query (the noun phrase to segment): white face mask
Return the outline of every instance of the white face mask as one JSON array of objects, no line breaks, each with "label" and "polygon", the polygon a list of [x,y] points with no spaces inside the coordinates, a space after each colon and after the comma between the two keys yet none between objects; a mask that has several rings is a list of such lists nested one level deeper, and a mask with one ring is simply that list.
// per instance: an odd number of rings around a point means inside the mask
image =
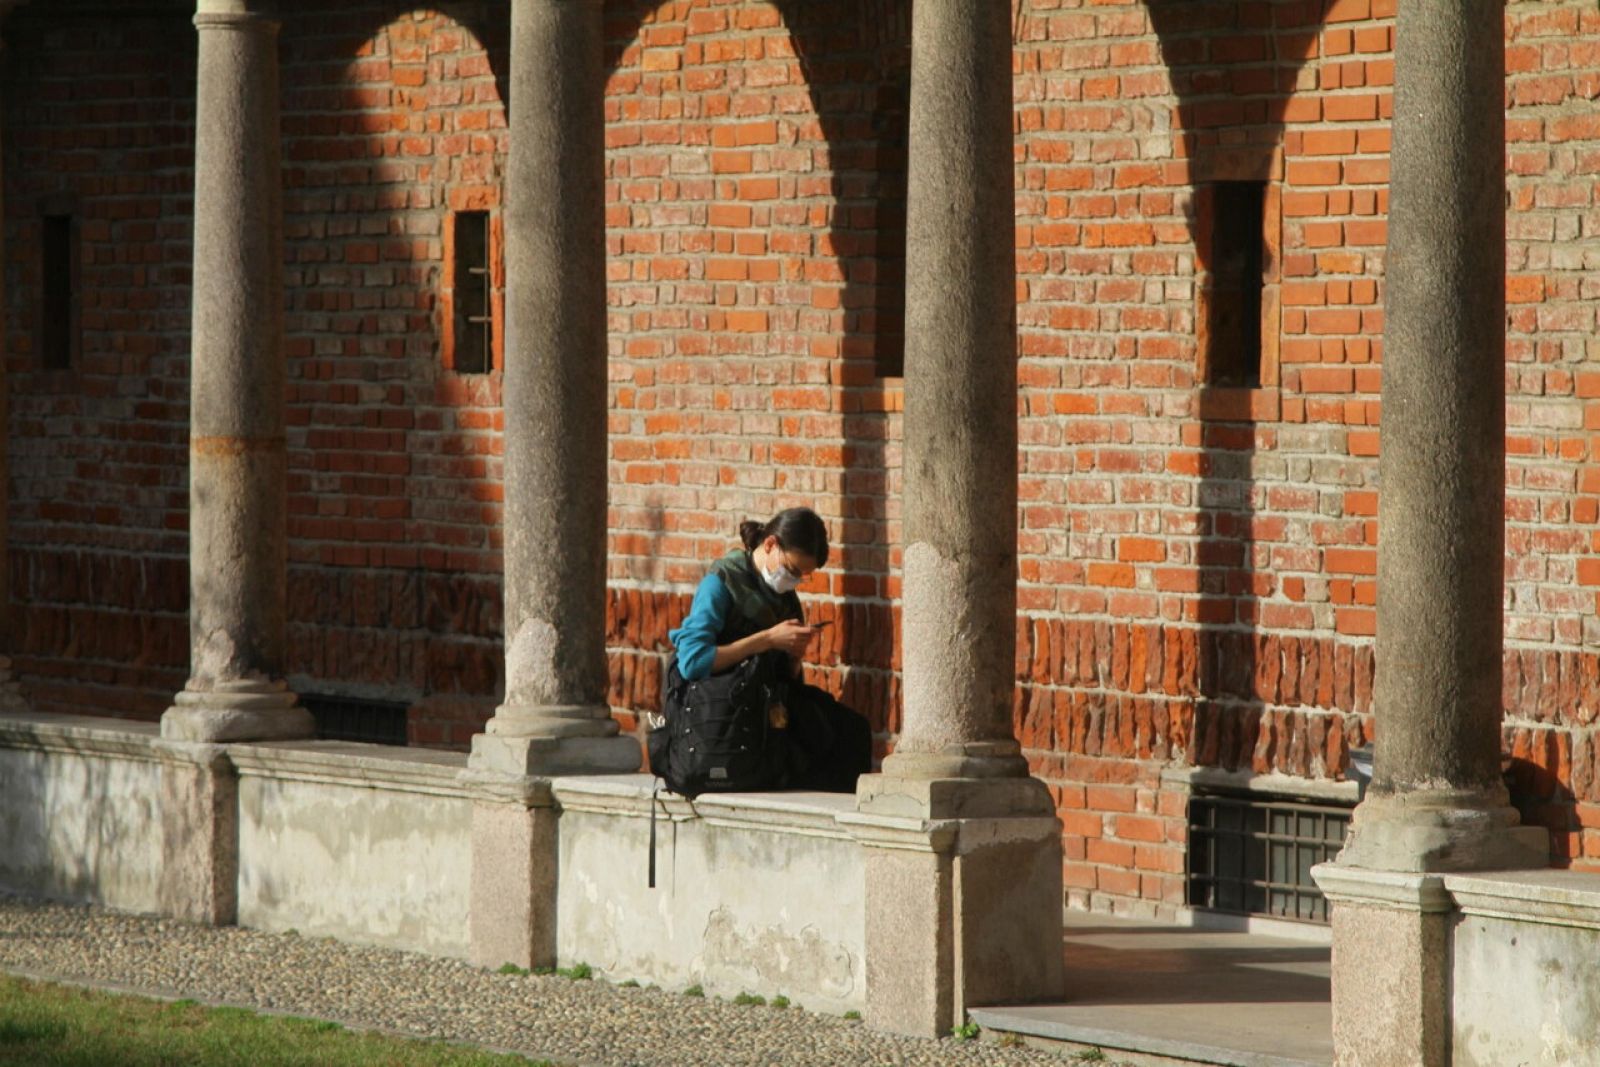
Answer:
[{"label": "white face mask", "polygon": [[764,568],[761,569],[764,580],[775,592],[781,595],[791,592],[800,584],[801,577],[791,571],[780,562],[775,570],[769,571]]}]

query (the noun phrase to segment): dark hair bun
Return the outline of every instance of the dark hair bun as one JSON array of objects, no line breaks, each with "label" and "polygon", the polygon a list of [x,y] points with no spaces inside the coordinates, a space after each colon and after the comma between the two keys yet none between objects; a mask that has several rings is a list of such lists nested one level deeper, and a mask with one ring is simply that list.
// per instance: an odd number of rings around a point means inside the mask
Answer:
[{"label": "dark hair bun", "polygon": [[804,553],[812,558],[818,568],[825,566],[830,554],[825,524],[810,508],[796,507],[782,511],[767,523],[744,521],[739,526],[739,537],[746,550],[753,551],[769,536],[775,536],[783,547]]}]

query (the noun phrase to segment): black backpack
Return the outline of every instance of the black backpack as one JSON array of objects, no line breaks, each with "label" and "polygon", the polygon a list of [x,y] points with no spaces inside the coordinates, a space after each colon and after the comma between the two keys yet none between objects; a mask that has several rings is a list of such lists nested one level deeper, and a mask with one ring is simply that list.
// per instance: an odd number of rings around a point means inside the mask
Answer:
[{"label": "black backpack", "polygon": [[[788,779],[787,743],[781,732],[770,729],[768,708],[782,698],[786,688],[768,655],[759,655],[746,658],[729,671],[690,682],[681,676],[674,656],[669,662],[662,723],[649,729],[646,740],[651,770],[671,791],[691,799],[705,792],[734,792],[781,788]],[[647,885],[656,886],[657,822],[658,801],[652,792]]]},{"label": "black backpack", "polygon": [[647,744],[652,772],[664,781],[670,791],[691,799],[705,792],[739,792],[781,788],[787,776],[783,738],[769,727],[768,708],[782,699],[784,688],[767,655],[750,656],[728,671],[692,681],[683,679],[674,656],[669,663],[662,724],[649,730]]}]

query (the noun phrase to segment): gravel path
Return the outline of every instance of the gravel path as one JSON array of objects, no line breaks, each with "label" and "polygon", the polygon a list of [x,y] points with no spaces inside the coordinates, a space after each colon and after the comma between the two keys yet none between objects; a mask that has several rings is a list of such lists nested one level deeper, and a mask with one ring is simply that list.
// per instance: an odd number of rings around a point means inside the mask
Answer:
[{"label": "gravel path", "polygon": [[215,928],[82,906],[47,902],[0,893],[0,969],[337,1020],[347,1024],[498,1047],[582,1067],[744,1067],[748,1065],[1011,1065],[1064,1063],[1061,1057],[1042,1051],[980,1043],[910,1039],[876,1033],[855,1022],[789,1008],[754,1007],[593,981],[497,974],[455,960],[231,927]]}]

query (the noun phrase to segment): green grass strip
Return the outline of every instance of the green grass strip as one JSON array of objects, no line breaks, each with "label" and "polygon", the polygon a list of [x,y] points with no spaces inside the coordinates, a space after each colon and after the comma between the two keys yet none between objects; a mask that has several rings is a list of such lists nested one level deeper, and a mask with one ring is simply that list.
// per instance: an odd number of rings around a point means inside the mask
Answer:
[{"label": "green grass strip", "polygon": [[177,1064],[211,1067],[407,1067],[528,1067],[531,1061],[519,1056],[485,1052],[436,1040],[399,1038],[370,1032],[351,1032],[336,1022],[260,1013],[242,1008],[208,1007],[186,1000],[172,1002],[39,982],[0,974],[0,1065],[7,1067],[167,1067]]}]

